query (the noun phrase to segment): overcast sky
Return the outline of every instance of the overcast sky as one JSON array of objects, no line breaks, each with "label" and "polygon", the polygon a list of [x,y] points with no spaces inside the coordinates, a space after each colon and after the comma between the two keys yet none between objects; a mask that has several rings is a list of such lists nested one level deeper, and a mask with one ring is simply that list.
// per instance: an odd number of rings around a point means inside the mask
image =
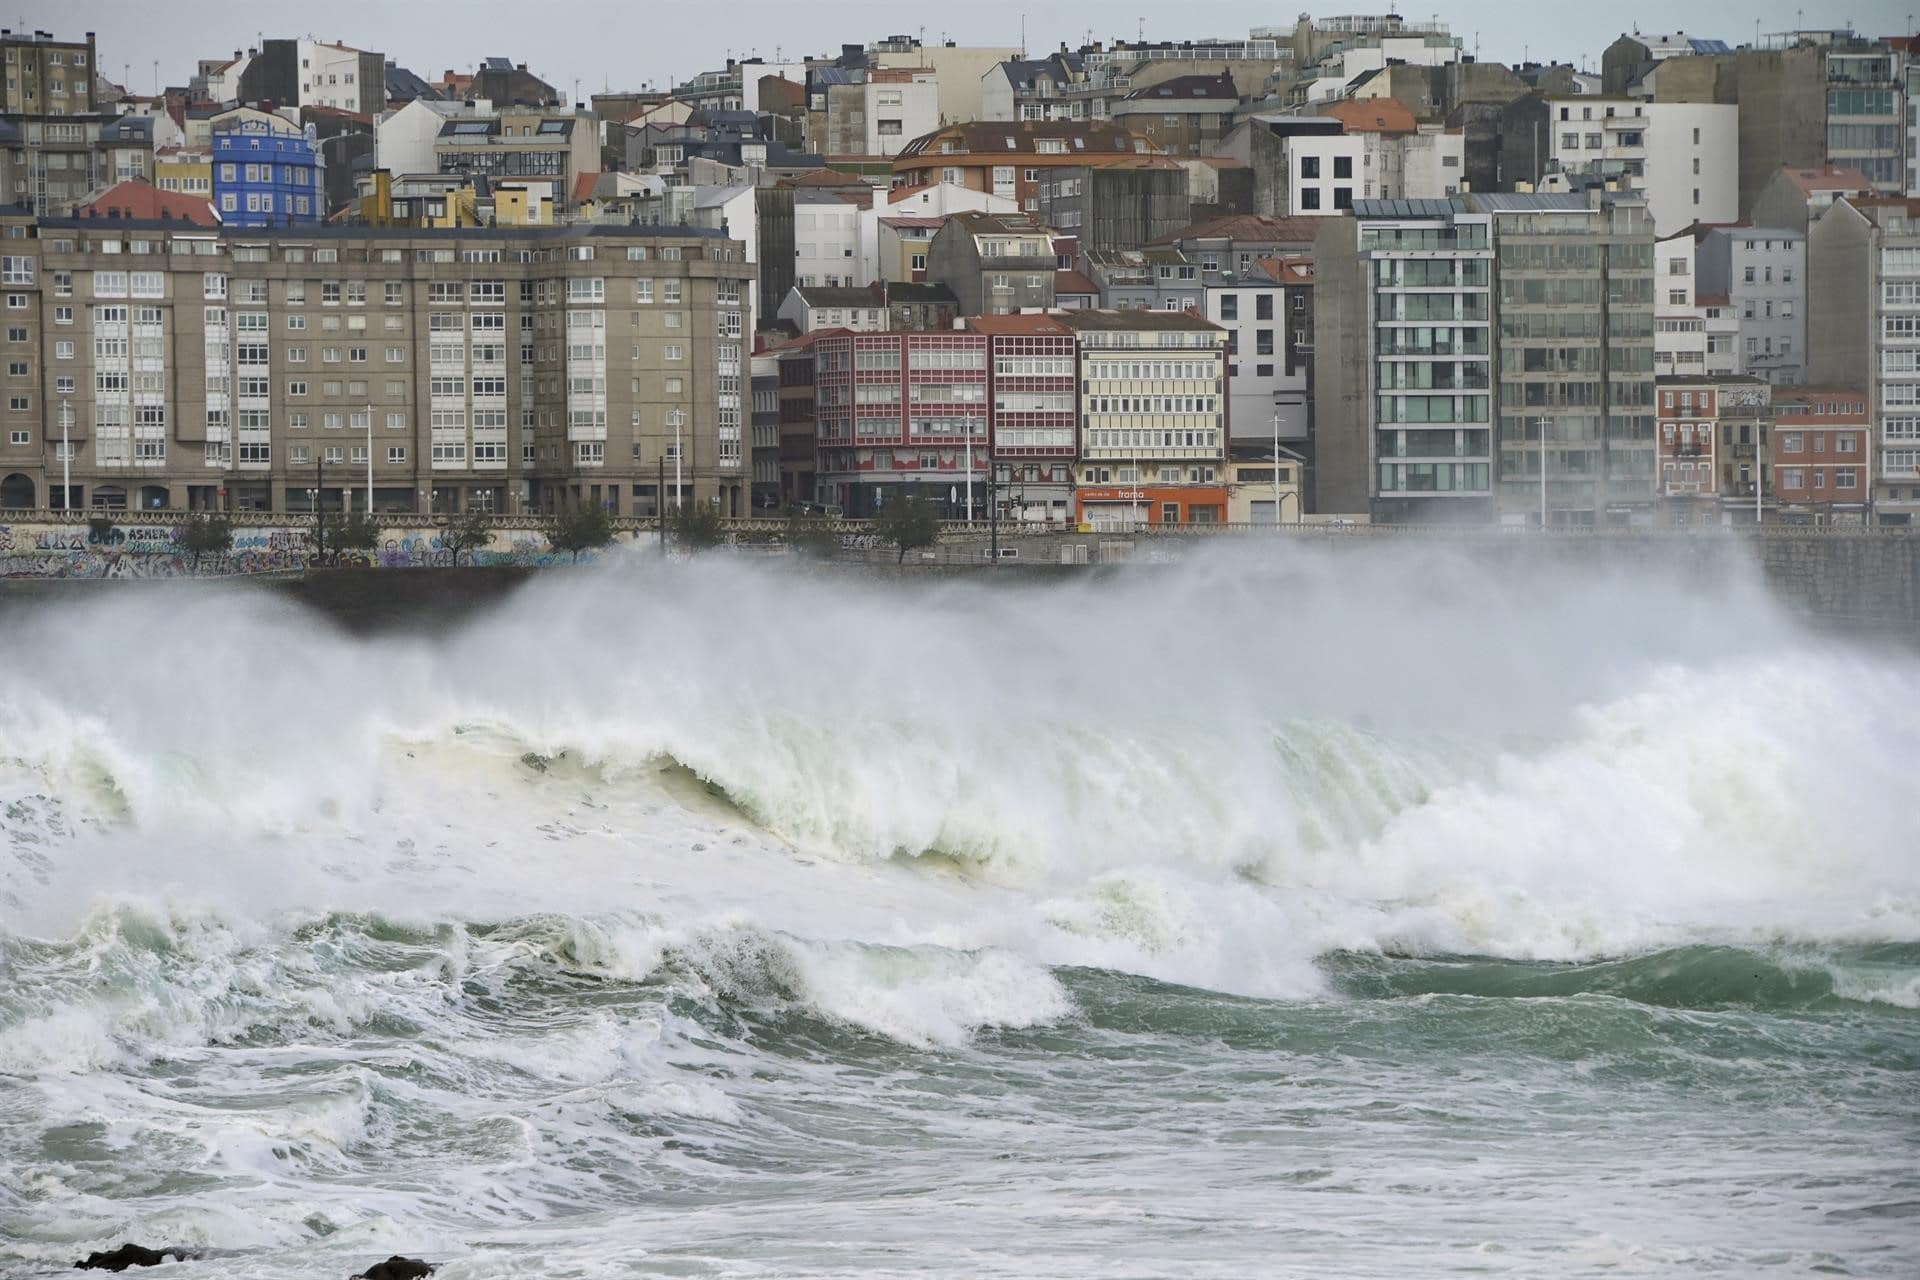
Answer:
[{"label": "overcast sky", "polygon": [[[677,80],[723,64],[728,55],[796,58],[896,33],[965,44],[1019,46],[1023,14],[1029,51],[1141,33],[1150,39],[1244,36],[1253,25],[1291,25],[1301,5],[1241,0],[978,0],[946,5],[903,5],[894,0],[738,0],[727,3],[663,3],[659,0],[531,4],[523,0],[448,0],[406,5],[386,0],[196,0],[172,4],[100,0],[0,0],[0,24],[47,29],[64,38],[97,31],[103,70],[138,93],[153,92],[156,60],[161,84],[185,84],[198,58],[222,56],[266,38],[308,34],[378,51],[430,79],[449,68],[468,72],[485,55],[507,55],[570,94],[577,79],[582,93]],[[1621,0],[1605,4],[1586,0],[1417,0],[1398,9],[1412,19],[1436,15],[1485,60],[1562,59],[1596,68],[1603,47],[1624,30],[1683,31],[1739,44],[1761,31],[1850,23],[1869,35],[1911,32],[1920,0]],[[1314,9],[1315,14],[1388,11],[1385,0],[1340,0]]]}]

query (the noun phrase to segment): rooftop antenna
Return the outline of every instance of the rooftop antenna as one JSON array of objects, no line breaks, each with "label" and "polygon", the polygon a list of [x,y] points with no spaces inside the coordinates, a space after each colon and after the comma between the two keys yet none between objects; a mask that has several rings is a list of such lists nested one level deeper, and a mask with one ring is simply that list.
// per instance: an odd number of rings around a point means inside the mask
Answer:
[{"label": "rooftop antenna", "polygon": [[1020,18],[1020,45],[1021,57],[1025,58],[1027,54],[1026,27],[1026,13],[1023,11]]}]

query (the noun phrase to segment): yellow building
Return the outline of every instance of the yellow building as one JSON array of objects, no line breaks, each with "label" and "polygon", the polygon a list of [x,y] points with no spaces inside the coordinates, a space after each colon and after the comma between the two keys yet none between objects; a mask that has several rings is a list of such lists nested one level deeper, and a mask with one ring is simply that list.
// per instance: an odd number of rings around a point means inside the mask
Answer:
[{"label": "yellow building", "polygon": [[359,225],[412,228],[534,227],[555,225],[550,184],[538,180],[493,182],[456,175],[409,174],[396,177],[383,169],[361,176],[351,221]]},{"label": "yellow building", "polygon": [[[1235,524],[1270,525],[1275,524],[1275,462],[1270,458],[1257,461],[1235,461],[1228,464],[1228,522]],[[1302,521],[1302,462],[1296,455],[1283,450],[1278,465],[1278,523],[1297,524]]]},{"label": "yellow building", "polygon": [[161,190],[212,200],[213,169],[210,151],[183,148],[167,148],[155,152],[153,175],[154,185]]}]

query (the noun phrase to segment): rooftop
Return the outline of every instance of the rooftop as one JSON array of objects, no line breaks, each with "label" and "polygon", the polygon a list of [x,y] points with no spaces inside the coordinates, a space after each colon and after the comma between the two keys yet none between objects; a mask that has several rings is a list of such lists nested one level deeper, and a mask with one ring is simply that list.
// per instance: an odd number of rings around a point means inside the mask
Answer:
[{"label": "rooftop", "polygon": [[1872,191],[1872,181],[1860,170],[1829,165],[1816,168],[1785,167],[1782,171],[1806,195],[1818,191]]},{"label": "rooftop", "polygon": [[974,316],[967,319],[967,327],[975,332],[996,336],[1032,336],[1036,335],[1067,336],[1074,331],[1061,322],[1056,314],[1019,314]]},{"label": "rooftop", "polygon": [[1132,309],[1124,310],[1086,309],[1064,311],[1053,313],[1060,322],[1076,330],[1099,331],[1160,331],[1175,330],[1225,332],[1221,327],[1188,311]]},{"label": "rooftop", "polygon": [[1215,75],[1191,75],[1175,77],[1159,84],[1132,91],[1125,96],[1126,101],[1181,99],[1222,99],[1238,102],[1239,94],[1230,74]]},{"label": "rooftop", "polygon": [[957,299],[948,286],[940,283],[898,282],[886,282],[884,289],[887,303],[920,304],[944,304],[957,305]]},{"label": "rooftop", "polygon": [[93,194],[75,210],[77,215],[88,220],[108,219],[175,224],[183,222],[193,225],[212,227],[220,225],[220,218],[209,200],[161,190],[142,180],[127,180]]},{"label": "rooftop", "polygon": [[1157,238],[1152,243],[1158,245],[1180,243],[1196,240],[1219,239],[1242,242],[1268,242],[1312,245],[1324,219],[1317,217],[1290,217],[1278,218],[1249,214],[1227,214],[1204,220],[1177,232]]},{"label": "rooftop", "polygon": [[1352,213],[1355,218],[1381,220],[1402,219],[1447,218],[1469,211],[1466,201],[1460,198],[1443,198],[1439,199],[1413,199],[1361,200],[1353,202]]},{"label": "rooftop", "polygon": [[1027,214],[997,214],[968,210],[951,214],[948,219],[949,224],[957,224],[964,233],[975,236],[1040,236],[1048,233]]},{"label": "rooftop", "polygon": [[1410,110],[1395,98],[1346,99],[1323,107],[1321,114],[1339,119],[1348,133],[1378,133],[1409,134],[1417,131],[1418,123]]},{"label": "rooftop", "polygon": [[1076,270],[1062,270],[1055,273],[1054,291],[1056,296],[1098,295],[1098,287],[1082,273]]},{"label": "rooftop", "polygon": [[880,305],[873,293],[865,288],[810,286],[794,285],[793,292],[801,297],[804,304],[811,308],[872,308]]},{"label": "rooftop", "polygon": [[[1061,154],[1038,152],[1040,140],[1060,140],[1066,144],[1066,154],[1086,156],[1105,155],[1153,154],[1157,149],[1119,124],[1090,121],[996,121],[959,123],[942,128],[909,141],[897,156],[902,160],[948,154],[965,155],[1008,155]],[[941,151],[945,143],[953,143],[954,152]]]}]

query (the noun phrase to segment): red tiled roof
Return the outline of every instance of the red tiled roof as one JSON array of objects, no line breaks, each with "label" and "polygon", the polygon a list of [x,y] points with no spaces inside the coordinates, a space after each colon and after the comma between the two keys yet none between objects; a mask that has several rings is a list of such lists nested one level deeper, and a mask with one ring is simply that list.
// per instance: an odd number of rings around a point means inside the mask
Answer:
[{"label": "red tiled roof", "polygon": [[1314,260],[1311,255],[1302,254],[1261,260],[1259,264],[1276,282],[1286,285],[1310,286],[1316,283]]},{"label": "red tiled roof", "polygon": [[1800,168],[1788,167],[1783,170],[1792,182],[1805,193],[1833,190],[1848,190],[1871,191],[1873,187],[1871,181],[1860,170],[1827,165],[1819,168]]},{"label": "red tiled roof", "polygon": [[1098,287],[1082,273],[1076,270],[1062,270],[1055,273],[1054,291],[1057,297],[1061,295],[1098,295]]},{"label": "red tiled roof", "polygon": [[897,228],[908,228],[937,229],[945,224],[947,218],[944,214],[936,216],[890,216],[877,219],[881,224]]},{"label": "red tiled roof", "polygon": [[592,200],[601,175],[600,171],[588,171],[576,174],[571,198],[574,204],[579,204]]},{"label": "red tiled roof", "polygon": [[1702,294],[1696,293],[1695,305],[1701,307],[1714,307],[1723,308],[1731,305],[1730,295],[1724,294]]},{"label": "red tiled roof", "polygon": [[1347,133],[1412,133],[1417,131],[1417,122],[1409,109],[1395,98],[1375,98],[1371,99],[1348,99],[1324,106],[1320,114],[1340,119]]},{"label": "red tiled roof", "polygon": [[220,225],[220,220],[212,203],[206,199],[161,190],[142,180],[127,180],[107,189],[76,209],[76,216],[84,218],[111,218],[154,221],[167,220],[208,227]]}]

